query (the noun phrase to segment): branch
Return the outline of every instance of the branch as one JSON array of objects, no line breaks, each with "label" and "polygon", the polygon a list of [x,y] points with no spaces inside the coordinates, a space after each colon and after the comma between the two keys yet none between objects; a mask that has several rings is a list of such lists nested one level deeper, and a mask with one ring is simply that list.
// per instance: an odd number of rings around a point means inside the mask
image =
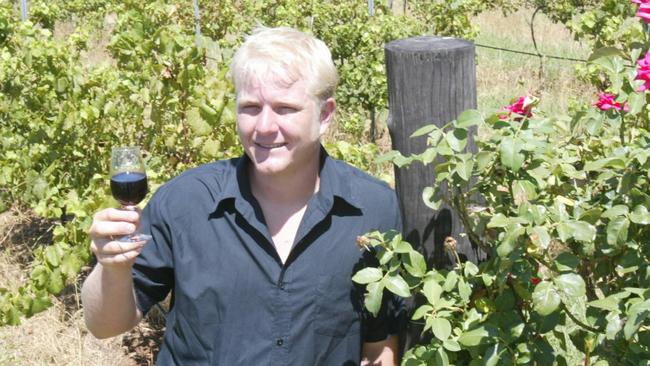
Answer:
[{"label": "branch", "polygon": [[598,329],[590,326],[577,319],[569,310],[563,302],[562,304],[562,308],[573,322],[587,330],[592,332],[595,333],[604,333],[603,330]]}]

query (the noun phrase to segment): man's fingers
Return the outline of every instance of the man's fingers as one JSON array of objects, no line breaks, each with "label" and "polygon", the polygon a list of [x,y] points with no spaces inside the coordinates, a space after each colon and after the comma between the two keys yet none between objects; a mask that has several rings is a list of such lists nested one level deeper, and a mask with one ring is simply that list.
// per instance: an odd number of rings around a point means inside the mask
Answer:
[{"label": "man's fingers", "polygon": [[136,208],[137,209],[123,209],[109,208],[100,211],[95,214],[94,219],[95,222],[100,221],[124,221],[133,223],[137,224],[140,218],[140,210]]},{"label": "man's fingers", "polygon": [[119,241],[110,241],[98,246],[94,241],[92,244],[92,249],[96,256],[112,256],[126,253],[132,251],[140,250],[146,242],[144,241],[131,242],[129,241],[125,242]]},{"label": "man's fingers", "polygon": [[95,220],[92,225],[90,231],[90,235],[93,239],[102,237],[105,238],[112,236],[120,236],[127,235],[133,233],[136,229],[136,225],[132,223],[128,222],[120,221],[99,221]]},{"label": "man's fingers", "polygon": [[141,248],[137,250],[133,250],[122,253],[118,255],[98,255],[97,260],[103,265],[109,265],[107,266],[116,265],[130,265],[134,260],[141,252]]}]

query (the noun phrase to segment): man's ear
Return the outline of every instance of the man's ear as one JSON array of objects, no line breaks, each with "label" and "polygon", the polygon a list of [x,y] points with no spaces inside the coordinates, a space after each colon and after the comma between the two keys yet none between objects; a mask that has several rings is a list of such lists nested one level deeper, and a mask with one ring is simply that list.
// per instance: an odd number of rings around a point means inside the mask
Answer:
[{"label": "man's ear", "polygon": [[330,96],[325,102],[321,103],[320,114],[320,135],[325,134],[334,116],[336,108],[336,102],[334,98]]}]

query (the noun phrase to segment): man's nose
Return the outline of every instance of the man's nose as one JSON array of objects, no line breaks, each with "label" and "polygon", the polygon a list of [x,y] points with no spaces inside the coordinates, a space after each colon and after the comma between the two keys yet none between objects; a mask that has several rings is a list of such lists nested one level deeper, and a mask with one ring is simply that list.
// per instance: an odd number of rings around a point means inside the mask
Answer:
[{"label": "man's nose", "polygon": [[277,132],[278,128],[277,121],[277,116],[271,108],[264,106],[262,110],[258,117],[256,124],[255,129],[258,133],[264,134],[268,134]]}]

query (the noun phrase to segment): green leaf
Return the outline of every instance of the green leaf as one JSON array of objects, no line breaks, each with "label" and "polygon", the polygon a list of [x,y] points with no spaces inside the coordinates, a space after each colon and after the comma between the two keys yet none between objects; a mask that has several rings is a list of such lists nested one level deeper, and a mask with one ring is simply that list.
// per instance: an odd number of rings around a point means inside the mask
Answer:
[{"label": "green leaf", "polygon": [[352,278],[353,281],[360,284],[366,284],[379,281],[383,276],[382,271],[377,268],[369,267],[361,270],[355,274]]},{"label": "green leaf", "polygon": [[203,144],[201,151],[202,156],[206,157],[210,159],[216,159],[221,151],[221,147],[220,142],[212,139],[207,139]]},{"label": "green leaf", "polygon": [[586,287],[585,283],[583,279],[580,275],[573,273],[566,273],[559,276],[554,279],[557,288],[564,293],[570,298],[575,298],[583,296],[586,294]]},{"label": "green leaf", "polygon": [[29,310],[29,314],[32,315],[36,314],[45,310],[48,308],[52,305],[51,301],[49,297],[46,293],[44,293],[39,296],[36,296],[31,303],[31,306]]},{"label": "green leaf", "polygon": [[402,155],[399,151],[395,150],[392,150],[384,154],[382,154],[375,158],[375,163],[380,164],[390,161],[392,162],[397,156],[402,156]]},{"label": "green leaf", "polygon": [[80,259],[76,256],[72,254],[67,254],[63,259],[61,263],[61,268],[60,266],[62,272],[66,277],[71,278],[75,276],[79,271],[82,265]]},{"label": "green leaf", "polygon": [[434,318],[432,321],[432,331],[435,337],[442,341],[447,340],[451,334],[451,326],[450,322],[446,319],[442,318]]},{"label": "green leaf", "polygon": [[55,245],[50,245],[45,248],[44,253],[45,258],[49,264],[53,267],[57,267],[60,265],[60,261],[61,259]]},{"label": "green leaf", "polygon": [[593,307],[602,309],[610,311],[610,312],[619,310],[619,305],[620,299],[613,296],[609,296],[602,299],[595,300],[587,303],[587,305]]},{"label": "green leaf", "polygon": [[629,220],[623,216],[619,216],[610,221],[607,226],[607,243],[613,246],[617,246],[623,244],[627,241],[629,224]]},{"label": "green leaf", "polygon": [[488,228],[501,227],[505,227],[509,224],[509,220],[504,214],[500,213],[498,213],[491,218],[487,225]]},{"label": "green leaf", "polygon": [[425,281],[422,291],[428,302],[435,307],[440,299],[440,297],[443,291],[441,287],[435,279],[427,278]]},{"label": "green leaf", "polygon": [[609,340],[615,340],[616,336],[620,331],[623,327],[624,322],[620,318],[618,314],[612,312],[605,317],[608,322],[606,328],[606,338]]},{"label": "green leaf", "polygon": [[420,159],[425,165],[433,162],[437,156],[437,150],[434,148],[428,148],[421,154],[420,155]]},{"label": "green leaf", "polygon": [[589,242],[595,240],[597,231],[595,227],[587,222],[581,221],[574,221],[570,223],[570,228],[574,231],[573,235],[574,239],[578,241]]},{"label": "green leaf", "polygon": [[484,326],[478,326],[480,327],[470,330],[464,332],[459,336],[458,341],[462,346],[469,347],[474,347],[479,345],[494,342],[489,338],[493,336],[495,332],[489,329]]},{"label": "green leaf", "polygon": [[429,124],[431,125],[426,125],[422,127],[421,127],[411,134],[411,138],[422,136],[428,134],[433,131],[440,129],[434,124]]},{"label": "green leaf", "polygon": [[618,216],[623,216],[628,214],[629,210],[628,206],[624,205],[616,205],[612,207],[603,212],[601,216],[605,218],[611,219]]},{"label": "green leaf", "polygon": [[430,305],[425,304],[425,305],[420,306],[414,313],[412,317],[412,320],[418,320],[423,318],[426,314],[431,312],[431,311],[435,309]]},{"label": "green leaf", "polygon": [[374,282],[367,285],[367,291],[365,295],[364,303],[366,308],[376,317],[381,307],[382,300],[384,287],[383,283],[381,282]]},{"label": "green leaf", "polygon": [[596,228],[592,225],[586,222],[582,221],[571,221],[567,222],[561,222],[557,227],[558,235],[562,241],[566,241],[572,237],[578,241],[588,242],[592,242],[595,238],[597,233]]},{"label": "green leaf", "polygon": [[404,254],[409,253],[413,250],[411,246],[406,242],[402,240],[401,234],[397,234],[391,241],[391,245],[393,249],[396,253]]},{"label": "green leaf", "polygon": [[634,223],[643,225],[647,225],[650,224],[650,214],[645,206],[641,205],[637,205],[634,209],[632,213],[630,215],[630,220]]},{"label": "green leaf", "polygon": [[435,363],[436,365],[445,366],[449,366],[449,360],[447,355],[443,347],[439,347],[436,352],[435,357]]},{"label": "green leaf", "polygon": [[515,180],[512,184],[512,188],[514,201],[516,205],[519,205],[526,202],[533,200],[537,197],[536,186],[532,182],[524,180]]},{"label": "green leaf", "polygon": [[485,366],[497,366],[500,359],[499,344],[497,344],[499,343],[489,346],[485,352],[484,358],[485,362]]},{"label": "green leaf", "polygon": [[199,136],[203,136],[208,135],[211,131],[211,126],[201,117],[200,112],[198,108],[191,108],[187,113],[187,122],[195,135]]},{"label": "green leaf", "polygon": [[458,342],[454,340],[450,339],[446,339],[448,340],[443,341],[443,347],[449,351],[454,352],[458,352],[462,349],[461,348]]},{"label": "green leaf", "polygon": [[452,271],[447,274],[445,281],[443,285],[443,290],[447,292],[451,292],[456,286],[458,280],[458,276],[456,272]]},{"label": "green leaf", "polygon": [[600,58],[607,57],[620,56],[624,56],[622,52],[618,49],[614,47],[603,47],[596,50],[592,53],[588,59],[588,61],[594,61]]},{"label": "green leaf", "polygon": [[473,168],[474,164],[474,160],[469,160],[465,161],[461,161],[456,164],[456,168],[455,170],[459,177],[465,181],[469,181],[472,175]]},{"label": "green leaf", "polygon": [[494,152],[488,151],[480,151],[477,155],[476,153],[475,159],[477,163],[477,168],[480,173],[481,173],[488,167],[490,163],[494,160],[495,156]]},{"label": "green leaf", "polygon": [[502,258],[506,257],[517,247],[518,243],[518,239],[526,232],[526,228],[518,224],[514,224],[516,225],[509,226],[507,231],[505,233],[500,245],[497,248],[497,254]]},{"label": "green leaf", "polygon": [[479,111],[473,109],[469,109],[462,112],[458,117],[455,124],[457,127],[464,128],[468,128],[468,127],[484,123],[484,120],[482,116]]},{"label": "green leaf", "polygon": [[501,142],[499,148],[501,159],[502,164],[509,168],[515,172],[519,170],[522,166],[526,156],[519,152],[522,150],[522,143],[520,140],[516,140],[511,137],[505,137]]},{"label": "green leaf", "polygon": [[461,277],[459,280],[458,284],[459,294],[461,298],[465,303],[469,302],[471,296],[472,290],[469,284]]},{"label": "green leaf", "polygon": [[628,114],[632,116],[637,114],[642,111],[646,103],[646,95],[643,91],[642,93],[632,92],[628,97],[628,101],[629,109]]},{"label": "green leaf", "polygon": [[435,188],[431,187],[425,187],[423,190],[422,194],[422,198],[425,205],[433,210],[438,210],[442,204],[442,200],[438,197],[437,196],[437,192]]},{"label": "green leaf", "polygon": [[20,324],[20,314],[18,310],[14,307],[10,307],[7,311],[6,313],[7,323],[9,325],[15,326]]},{"label": "green leaf", "polygon": [[550,236],[546,228],[542,226],[538,226],[531,229],[530,236],[532,242],[536,245],[544,250],[548,248],[551,240]]},{"label": "green leaf", "polygon": [[406,269],[408,273],[415,277],[423,277],[426,272],[426,262],[423,255],[413,249],[408,255],[408,259],[403,264]]},{"label": "green leaf", "polygon": [[466,129],[456,128],[451,132],[446,134],[446,140],[448,144],[451,149],[457,152],[462,152],[465,147],[467,143],[467,139],[468,133]]},{"label": "green leaf", "polygon": [[559,294],[551,282],[543,281],[536,286],[532,294],[532,300],[534,309],[539,315],[546,316],[554,312],[559,307],[561,299]]},{"label": "green leaf", "polygon": [[47,285],[47,290],[52,294],[58,294],[63,290],[64,286],[64,280],[61,272],[58,268],[51,272]]},{"label": "green leaf", "polygon": [[650,313],[650,299],[643,302],[637,303],[631,306],[627,314],[627,320],[623,329],[625,337],[627,340],[631,339],[638,330]]},{"label": "green leaf", "polygon": [[606,158],[595,161],[591,161],[586,163],[583,170],[588,171],[597,171],[603,169],[601,168],[609,167],[617,169],[621,169],[625,168],[625,161],[620,158],[612,157],[614,158]]},{"label": "green leaf", "polygon": [[579,263],[579,258],[572,254],[567,252],[563,252],[556,258],[555,263],[556,268],[559,272],[574,271],[578,267]]},{"label": "green leaf", "polygon": [[466,277],[471,277],[475,275],[479,272],[479,268],[473,263],[469,261],[468,261],[463,264],[464,266],[464,273]]},{"label": "green leaf", "polygon": [[411,295],[409,288],[409,286],[403,278],[398,274],[394,275],[389,275],[386,279],[385,285],[388,290],[401,297],[410,297]]}]

